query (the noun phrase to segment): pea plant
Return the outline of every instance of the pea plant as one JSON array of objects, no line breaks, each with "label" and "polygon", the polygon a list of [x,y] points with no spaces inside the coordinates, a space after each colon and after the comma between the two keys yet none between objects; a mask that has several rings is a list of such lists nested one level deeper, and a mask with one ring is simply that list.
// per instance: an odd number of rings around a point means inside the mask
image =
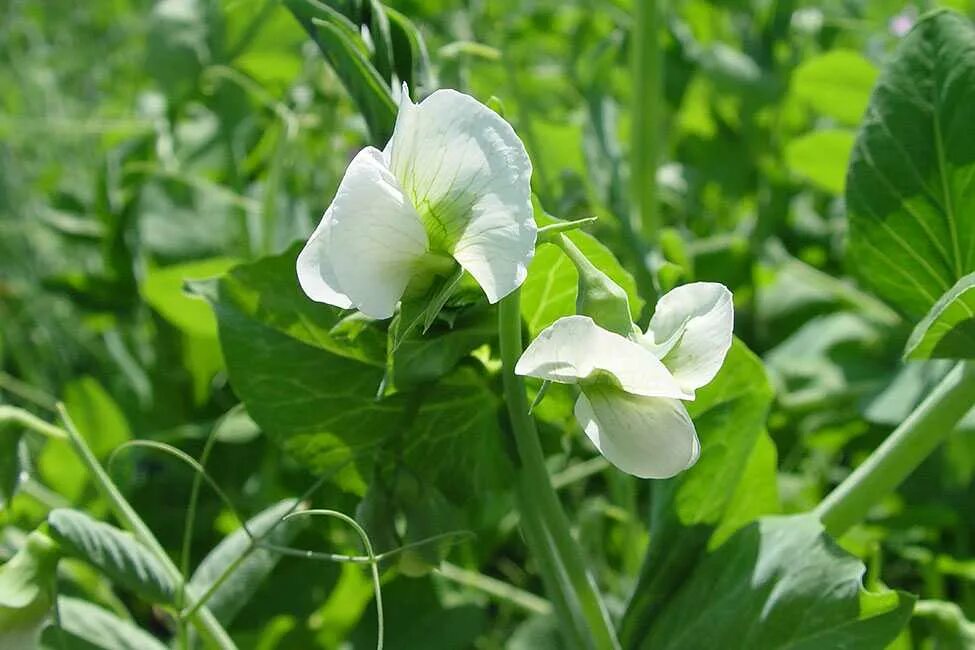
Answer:
[{"label": "pea plant", "polygon": [[[894,3],[634,2],[461,3],[300,0],[253,2],[167,0],[157,3],[97,3],[57,16],[52,7],[13,2],[0,47],[12,64],[0,148],[0,270],[0,647],[14,649],[305,648],[692,650],[975,648],[972,504],[975,321],[975,29],[965,11]],[[94,102],[104,104],[80,123],[70,121]]]}]

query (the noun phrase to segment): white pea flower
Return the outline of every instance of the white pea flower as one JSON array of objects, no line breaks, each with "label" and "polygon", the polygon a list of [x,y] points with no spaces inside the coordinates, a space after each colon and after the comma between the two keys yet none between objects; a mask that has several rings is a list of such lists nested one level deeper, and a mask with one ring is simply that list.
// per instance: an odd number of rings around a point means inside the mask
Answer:
[{"label": "white pea flower", "polygon": [[438,90],[417,105],[411,101],[405,84],[394,131],[383,151],[368,146],[353,158],[330,206],[297,259],[299,285],[311,299],[344,308],[354,307],[373,319],[390,318],[411,281],[420,283],[437,273],[446,274],[459,263],[479,284],[492,304],[522,285],[534,250],[537,233],[530,196],[531,163],[522,142],[503,118],[470,96],[451,90]]},{"label": "white pea flower", "polygon": [[732,343],[733,307],[731,292],[721,284],[699,282],[678,287],[661,298],[646,333],[636,341],[601,328],[586,316],[565,316],[541,332],[523,353],[514,372],[555,382],[580,385],[581,392],[575,406],[575,417],[598,450],[620,470],[642,478],[669,478],[695,464],[701,449],[693,424],[681,400],[694,400],[695,390],[709,383],[719,370]]}]

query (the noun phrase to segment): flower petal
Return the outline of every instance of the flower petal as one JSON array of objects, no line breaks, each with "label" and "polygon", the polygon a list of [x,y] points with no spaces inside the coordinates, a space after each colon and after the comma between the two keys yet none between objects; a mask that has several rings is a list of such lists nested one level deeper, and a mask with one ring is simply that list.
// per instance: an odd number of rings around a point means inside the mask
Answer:
[{"label": "flower petal", "polygon": [[646,339],[673,374],[683,389],[693,395],[695,390],[709,383],[718,372],[732,343],[734,314],[732,294],[723,284],[698,281],[675,288],[660,299],[646,333]]},{"label": "flower petal", "polygon": [[700,454],[700,445],[693,423],[680,400],[632,395],[611,387],[599,386],[585,388],[576,403],[574,414],[587,435],[599,451],[614,465],[624,472],[642,478],[669,478],[693,465]]},{"label": "flower petal", "polygon": [[450,253],[478,282],[492,304],[521,285],[527,275],[527,267],[533,255],[537,232],[530,197],[531,164],[523,144],[508,123],[497,114],[470,96],[451,90],[438,90],[418,104],[413,104],[404,91],[393,135],[385,150],[390,167],[419,213],[428,234],[432,249]]},{"label": "flower petal", "polygon": [[428,249],[427,238],[417,213],[405,196],[396,179],[386,166],[382,152],[372,147],[367,147],[358,153],[349,166],[330,207],[331,219],[323,241],[324,253],[318,253],[330,261],[337,285],[332,287],[348,297],[351,304],[369,317],[380,319],[391,317],[413,274],[417,262]]},{"label": "flower petal", "polygon": [[297,274],[300,286],[306,295],[313,300],[346,309],[352,306],[352,301],[341,291],[331,261],[329,252],[332,208],[328,208],[320,223],[304,246],[297,259]]},{"label": "flower petal", "polygon": [[527,375],[561,383],[578,383],[601,371],[612,376],[624,391],[638,395],[679,398],[689,397],[679,386],[668,370],[654,354],[637,343],[600,327],[589,317],[577,315],[562,318],[541,332],[525,351],[516,365],[515,372],[520,375]]}]

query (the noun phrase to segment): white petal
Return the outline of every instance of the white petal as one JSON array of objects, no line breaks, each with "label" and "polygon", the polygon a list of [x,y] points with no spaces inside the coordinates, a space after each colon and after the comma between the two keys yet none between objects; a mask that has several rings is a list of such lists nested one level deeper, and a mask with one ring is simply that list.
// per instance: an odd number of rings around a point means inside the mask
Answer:
[{"label": "white petal", "polygon": [[669,478],[693,465],[701,453],[694,425],[680,400],[632,395],[610,387],[586,387],[575,404],[575,415],[587,435],[599,451],[613,464],[624,472],[642,478]]},{"label": "white petal", "polygon": [[516,365],[515,372],[520,375],[527,375],[561,383],[578,383],[601,372],[611,375],[624,391],[638,395],[680,398],[689,397],[679,386],[668,370],[654,354],[637,343],[600,327],[590,317],[577,315],[561,318],[540,333],[524,352]]},{"label": "white petal", "polygon": [[427,238],[418,216],[385,163],[382,152],[368,146],[355,156],[341,182],[329,211],[331,215],[325,254],[330,262],[338,286],[356,308],[368,316],[378,319],[391,317],[412,275],[417,262],[427,250]]},{"label": "white petal", "polygon": [[520,286],[527,274],[527,267],[533,255],[537,232],[530,197],[531,164],[522,142],[504,119],[470,96],[451,90],[438,90],[418,104],[413,104],[404,91],[393,135],[384,152],[390,167],[419,213],[429,236],[431,248],[450,253],[478,282],[492,304]]},{"label": "white petal", "polygon": [[718,283],[698,282],[677,287],[662,297],[658,302],[646,334],[647,339],[677,380],[682,388],[693,395],[694,391],[710,382],[718,372],[732,343],[734,314],[732,294],[724,285]]},{"label": "white petal", "polygon": [[300,286],[306,295],[313,300],[346,309],[352,306],[351,300],[341,291],[332,264],[329,251],[332,209],[330,207],[325,213],[320,223],[303,248],[297,259],[297,274]]}]

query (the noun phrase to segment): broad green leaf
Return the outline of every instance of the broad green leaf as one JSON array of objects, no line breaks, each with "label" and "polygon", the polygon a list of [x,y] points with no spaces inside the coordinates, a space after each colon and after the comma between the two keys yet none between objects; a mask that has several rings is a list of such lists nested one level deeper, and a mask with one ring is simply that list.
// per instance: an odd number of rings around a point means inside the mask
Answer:
[{"label": "broad green leaf", "polygon": [[[251,263],[238,266],[219,280],[219,300],[224,304],[231,305],[243,315],[310,346],[317,347],[337,355],[352,358],[379,367],[385,366],[385,332],[377,327],[371,329],[369,319],[353,319],[357,327],[349,327],[347,312],[313,301],[302,292],[296,278],[295,263],[302,244],[295,244],[282,254],[262,258]],[[193,288],[213,301],[214,297],[204,284],[196,284]]]},{"label": "broad green leaf", "polygon": [[231,386],[259,427],[293,457],[317,473],[343,468],[339,482],[348,489],[361,492],[372,467],[371,455],[379,444],[399,426],[405,409],[404,401],[396,397],[379,400],[375,397],[383,379],[384,369],[306,344],[268,325],[284,315],[274,309],[262,319],[238,309],[232,297],[238,278],[233,273],[220,283],[219,296],[214,306],[217,313],[221,342]]},{"label": "broad green leaf", "polygon": [[188,281],[220,276],[233,267],[238,262],[229,258],[212,258],[203,260],[152,269],[147,273],[141,287],[141,291],[146,302],[165,319],[178,328],[191,336],[212,338],[216,336],[217,330],[214,315],[206,302],[194,296],[188,295],[184,290],[184,284]]},{"label": "broad green leaf", "polygon": [[419,383],[433,381],[449,373],[465,357],[473,350],[496,338],[497,320],[495,310],[480,304],[461,311],[451,325],[441,322],[424,333],[422,325],[417,327],[398,344],[393,359],[394,383],[400,389],[411,387]]},{"label": "broad green leaf", "polygon": [[860,583],[865,570],[861,561],[842,550],[824,531],[820,523],[811,515],[763,518],[741,530],[696,565],[692,573],[655,619],[653,627],[637,646],[646,650],[677,650],[720,647],[730,650],[821,650],[827,648],[885,648],[909,620],[914,598],[904,593],[889,591],[867,592]]},{"label": "broad green leaf", "polygon": [[[84,376],[67,384],[64,390],[64,403],[77,427],[98,459],[103,460],[117,447],[131,438],[130,428],[122,410],[104,387],[93,377]],[[85,488],[89,481],[87,471],[66,440],[49,440],[37,460],[40,472],[46,483],[75,503],[83,497]]]},{"label": "broad green leaf", "polygon": [[95,567],[115,583],[126,588],[153,603],[172,604],[175,600],[177,586],[174,580],[153,554],[130,535],[108,524],[96,520],[81,511],[66,509],[55,509],[48,514],[48,523],[51,536],[59,545],[64,554],[84,561]]},{"label": "broad green leaf", "polygon": [[[263,548],[250,549],[250,538],[245,530],[241,528],[223,539],[202,561],[191,578],[190,585],[198,597],[205,594],[231,564],[239,562],[230,575],[213,593],[206,605],[221,623],[228,625],[254,595],[281,558],[280,554]],[[254,537],[278,546],[287,546],[307,523],[307,519],[295,518],[278,523],[280,519],[298,506],[296,500],[288,499],[273,505],[247,521],[247,529]]]},{"label": "broad green leaf", "polygon": [[350,22],[332,8],[315,0],[285,0],[285,4],[292,11],[314,40],[355,102],[368,125],[371,145],[383,146],[392,133],[397,110],[389,88],[381,76],[369,61],[365,52],[366,48],[353,27],[350,34]]},{"label": "broad green leaf", "polygon": [[621,632],[624,645],[635,643],[657,619],[662,607],[684,583],[705,552],[717,529],[721,537],[758,516],[779,510],[774,493],[769,494],[767,484],[775,482],[774,452],[764,432],[766,417],[772,398],[772,392],[761,363],[741,342],[736,339],[722,368],[713,381],[698,392],[697,400],[686,403],[702,445],[701,457],[692,468],[671,479],[655,482],[650,525],[651,540],[638,581],[624,617]]},{"label": "broad green leaf", "polygon": [[845,49],[835,49],[806,60],[796,68],[791,79],[791,88],[793,93],[817,112],[835,119],[843,125],[854,126],[859,123],[866,109],[872,88],[879,74],[873,64],[857,51]]},{"label": "broad green leaf", "polygon": [[504,489],[510,486],[511,468],[504,437],[498,423],[498,412],[502,405],[488,381],[472,367],[461,366],[453,373],[443,378],[425,395],[407,395],[406,399],[421,400],[413,426],[395,441],[398,451],[411,470],[439,488],[453,503],[464,505],[471,498],[483,497],[488,491]]},{"label": "broad green leaf", "polygon": [[925,317],[914,329],[905,349],[905,357],[912,359],[969,359],[975,357],[975,273],[971,273],[962,278],[938,300]]},{"label": "broad green leaf", "polygon": [[45,650],[164,650],[168,647],[146,631],[129,621],[120,618],[115,614],[87,601],[63,596],[58,598],[58,611],[60,626],[52,624],[45,629],[41,638],[40,649]]},{"label": "broad green leaf", "polygon": [[709,549],[716,548],[735,532],[763,515],[778,514],[780,509],[777,481],[772,479],[777,473],[778,454],[775,444],[767,432],[763,432],[757,440],[749,457],[742,476],[730,498],[717,528],[712,535],[708,545]]},{"label": "broad green leaf", "polygon": [[19,451],[20,442],[22,435],[22,430],[19,426],[12,423],[0,423],[0,512],[5,509],[14,495],[20,480],[22,470]]},{"label": "broad green leaf", "polygon": [[0,567],[0,648],[33,648],[44,621],[53,603],[57,564],[60,558],[60,552],[56,544],[47,536],[36,531],[29,534],[24,544],[10,560]]},{"label": "broad green leaf", "polygon": [[971,46],[975,33],[969,20],[951,12],[941,11],[924,16],[901,42],[880,77],[856,141],[848,171],[846,198],[850,228],[848,255],[866,286],[911,318],[921,319],[944,293],[975,268],[975,147],[970,127],[975,120],[975,51]]},{"label": "broad green leaf", "polygon": [[[505,465],[496,418],[497,400],[476,373],[461,368],[435,385],[376,399],[384,374],[384,361],[372,363],[374,341],[367,325],[365,333],[345,326],[350,318],[339,321],[340,311],[311,301],[301,294],[293,271],[298,248],[236,268],[220,281],[213,300],[218,319],[221,342],[232,387],[260,428],[297,460],[317,473],[342,468],[338,484],[362,495],[379,450],[397,450],[396,456],[415,466],[413,470],[432,476],[450,476],[455,490],[464,490],[482,479],[498,486],[497,474]],[[351,341],[337,341],[337,332],[351,332]],[[355,346],[362,342],[369,352]]]},{"label": "broad green leaf", "polygon": [[854,141],[854,135],[852,131],[837,129],[828,129],[815,131],[790,141],[786,148],[785,155],[787,164],[791,172],[807,180],[820,189],[841,196],[844,187],[845,173]]},{"label": "broad green leaf", "polygon": [[[528,277],[522,286],[522,313],[530,333],[533,337],[560,317],[575,314],[578,276],[573,264],[555,245],[547,244],[538,247],[529,268]],[[631,311],[635,319],[639,315],[643,302],[638,293],[634,279],[619,262],[610,250],[593,237],[580,231],[574,231],[566,234],[589,259],[594,265],[605,273],[626,291]],[[556,221],[547,217],[538,219],[540,227]]]}]

